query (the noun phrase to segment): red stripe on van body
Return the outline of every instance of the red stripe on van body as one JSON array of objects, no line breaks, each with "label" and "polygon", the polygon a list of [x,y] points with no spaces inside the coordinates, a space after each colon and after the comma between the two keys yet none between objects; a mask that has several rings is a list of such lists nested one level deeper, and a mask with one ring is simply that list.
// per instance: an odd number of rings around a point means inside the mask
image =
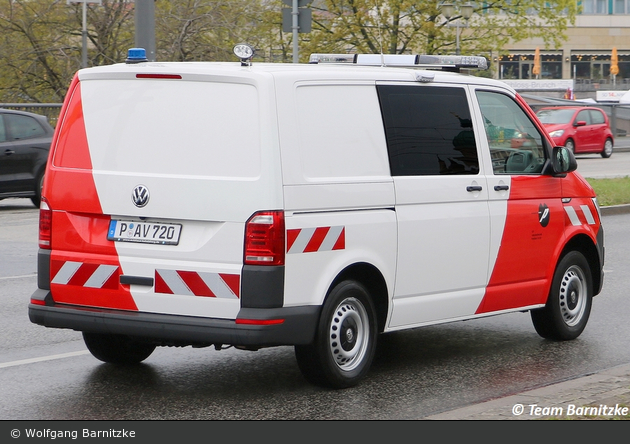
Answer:
[{"label": "red stripe on van body", "polygon": [[[562,187],[562,179],[542,176],[513,176],[511,182],[510,197],[507,203],[507,214],[500,249],[483,299],[475,313],[486,313],[546,303],[554,271],[563,243],[565,228],[565,212],[561,203]],[[548,224],[543,227],[540,221],[539,210],[541,204],[547,205],[550,213]]]},{"label": "red stripe on van body", "polygon": [[119,280],[121,267],[114,242],[106,240],[110,217],[103,214],[93,176],[90,152],[83,111],[80,83],[76,75],[70,86],[60,114],[60,118],[55,131],[54,140],[45,178],[44,193],[52,210],[51,253],[51,271],[57,272],[60,265],[67,261],[90,263],[95,267],[101,264],[118,266],[118,272],[114,273],[102,288],[87,288],[77,284],[85,276],[77,275],[71,285],[51,284],[51,292],[54,302],[61,303],[129,310],[138,310],[128,287],[120,285]]},{"label": "red stripe on van body", "polygon": [[[84,119],[81,97],[81,89],[79,81],[73,81],[74,88],[69,91],[65,115],[61,116],[58,126],[60,131],[53,147],[52,161],[45,177],[45,195],[53,211],[61,208],[66,211],[81,213],[103,214],[92,173],[92,166]],[[54,190],[49,189],[54,182]]]}]

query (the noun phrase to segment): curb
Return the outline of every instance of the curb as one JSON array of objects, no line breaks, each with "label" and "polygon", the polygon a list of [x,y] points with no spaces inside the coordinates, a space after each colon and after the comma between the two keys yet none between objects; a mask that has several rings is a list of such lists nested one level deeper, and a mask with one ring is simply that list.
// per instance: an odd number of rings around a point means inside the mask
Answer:
[{"label": "curb", "polygon": [[606,216],[609,215],[613,215],[626,214],[630,213],[630,204],[623,204],[621,205],[617,205],[600,207],[600,210],[601,214]]}]

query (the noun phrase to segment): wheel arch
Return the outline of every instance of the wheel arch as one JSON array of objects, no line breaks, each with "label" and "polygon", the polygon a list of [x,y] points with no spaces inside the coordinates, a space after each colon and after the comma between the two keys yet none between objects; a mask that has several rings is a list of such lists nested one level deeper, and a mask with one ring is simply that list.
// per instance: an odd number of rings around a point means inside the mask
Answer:
[{"label": "wheel arch", "polygon": [[334,287],[341,282],[345,280],[354,280],[365,286],[372,299],[376,311],[378,327],[378,332],[383,332],[387,318],[389,309],[389,301],[387,285],[384,277],[380,271],[372,264],[363,262],[352,264],[343,269],[335,278],[332,282],[328,290],[326,297],[327,298]]},{"label": "wheel arch", "polygon": [[600,271],[603,264],[601,263],[599,254],[596,246],[593,242],[590,237],[585,234],[578,234],[569,240],[562,250],[557,262],[560,262],[567,253],[571,251],[578,251],[582,253],[589,265],[593,284],[593,296],[597,295],[601,291],[602,285],[602,274]]}]

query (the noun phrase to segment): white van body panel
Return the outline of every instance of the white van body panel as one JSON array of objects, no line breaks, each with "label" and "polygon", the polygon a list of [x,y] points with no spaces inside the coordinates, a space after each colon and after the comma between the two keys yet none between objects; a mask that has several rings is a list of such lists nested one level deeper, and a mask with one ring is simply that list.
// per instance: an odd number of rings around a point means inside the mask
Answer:
[{"label": "white van body panel", "polygon": [[396,266],[396,217],[392,210],[366,210],[327,212],[307,214],[294,214],[286,219],[287,230],[300,229],[310,236],[315,228],[322,227],[343,228],[345,238],[345,249],[333,250],[323,247],[315,251],[309,251],[300,244],[300,248],[290,248],[286,255],[285,296],[285,305],[321,305],[333,281],[346,267],[356,264],[370,264],[383,275],[389,289],[393,289]]},{"label": "white van body panel", "polygon": [[[102,190],[101,204],[106,214],[143,215],[143,209],[136,208],[128,197],[136,185],[143,184],[152,191],[152,217],[232,221],[244,221],[258,208],[282,208],[281,180],[274,172],[279,166],[277,133],[268,129],[276,126],[274,114],[262,111],[274,106],[271,85],[259,79],[252,79],[248,82],[220,82],[210,76],[202,81],[164,80],[158,79],[139,82],[134,79],[100,80],[85,80],[81,82],[85,122],[96,185]],[[204,148],[203,142],[211,137],[214,144],[221,144],[222,157],[216,158],[216,146]],[[217,100],[232,106],[231,110],[211,105]],[[181,154],[183,147],[188,149],[196,159]],[[237,197],[241,205],[231,205]],[[138,150],[138,145],[150,148]],[[204,152],[212,156],[205,159]]]}]

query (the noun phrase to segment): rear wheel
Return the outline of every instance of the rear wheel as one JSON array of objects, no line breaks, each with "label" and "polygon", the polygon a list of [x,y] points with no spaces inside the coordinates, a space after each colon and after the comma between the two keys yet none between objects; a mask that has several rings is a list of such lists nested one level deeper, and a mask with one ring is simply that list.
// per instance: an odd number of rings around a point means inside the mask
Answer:
[{"label": "rear wheel", "polygon": [[37,178],[35,184],[36,185],[35,192],[35,196],[31,197],[31,200],[34,205],[39,208],[40,206],[41,198],[41,194],[43,187],[44,177],[44,173],[42,172]]},{"label": "rear wheel", "polygon": [[567,139],[565,143],[565,148],[572,152],[574,155],[575,153],[575,145],[573,140],[571,139]]},{"label": "rear wheel", "polygon": [[88,349],[94,357],[104,362],[116,364],[136,364],[148,358],[157,347],[153,344],[142,342],[123,335],[104,334],[83,332],[84,341]]},{"label": "rear wheel", "polygon": [[600,155],[604,158],[608,158],[612,155],[613,151],[613,141],[609,138],[607,138],[605,142],[604,147]]},{"label": "rear wheel", "polygon": [[534,326],[538,334],[545,338],[555,340],[571,340],[577,338],[585,328],[591,311],[593,288],[591,273],[586,259],[580,252],[572,251],[565,255],[557,265],[547,303],[544,308],[532,310],[531,315]]},{"label": "rear wheel", "polygon": [[348,279],[335,286],[328,297],[323,307],[314,342],[308,345],[299,345],[295,347],[295,353],[299,368],[307,380],[314,384],[334,388],[346,388],[356,385],[367,373],[373,360],[378,332],[375,310],[369,294],[362,284]]}]

